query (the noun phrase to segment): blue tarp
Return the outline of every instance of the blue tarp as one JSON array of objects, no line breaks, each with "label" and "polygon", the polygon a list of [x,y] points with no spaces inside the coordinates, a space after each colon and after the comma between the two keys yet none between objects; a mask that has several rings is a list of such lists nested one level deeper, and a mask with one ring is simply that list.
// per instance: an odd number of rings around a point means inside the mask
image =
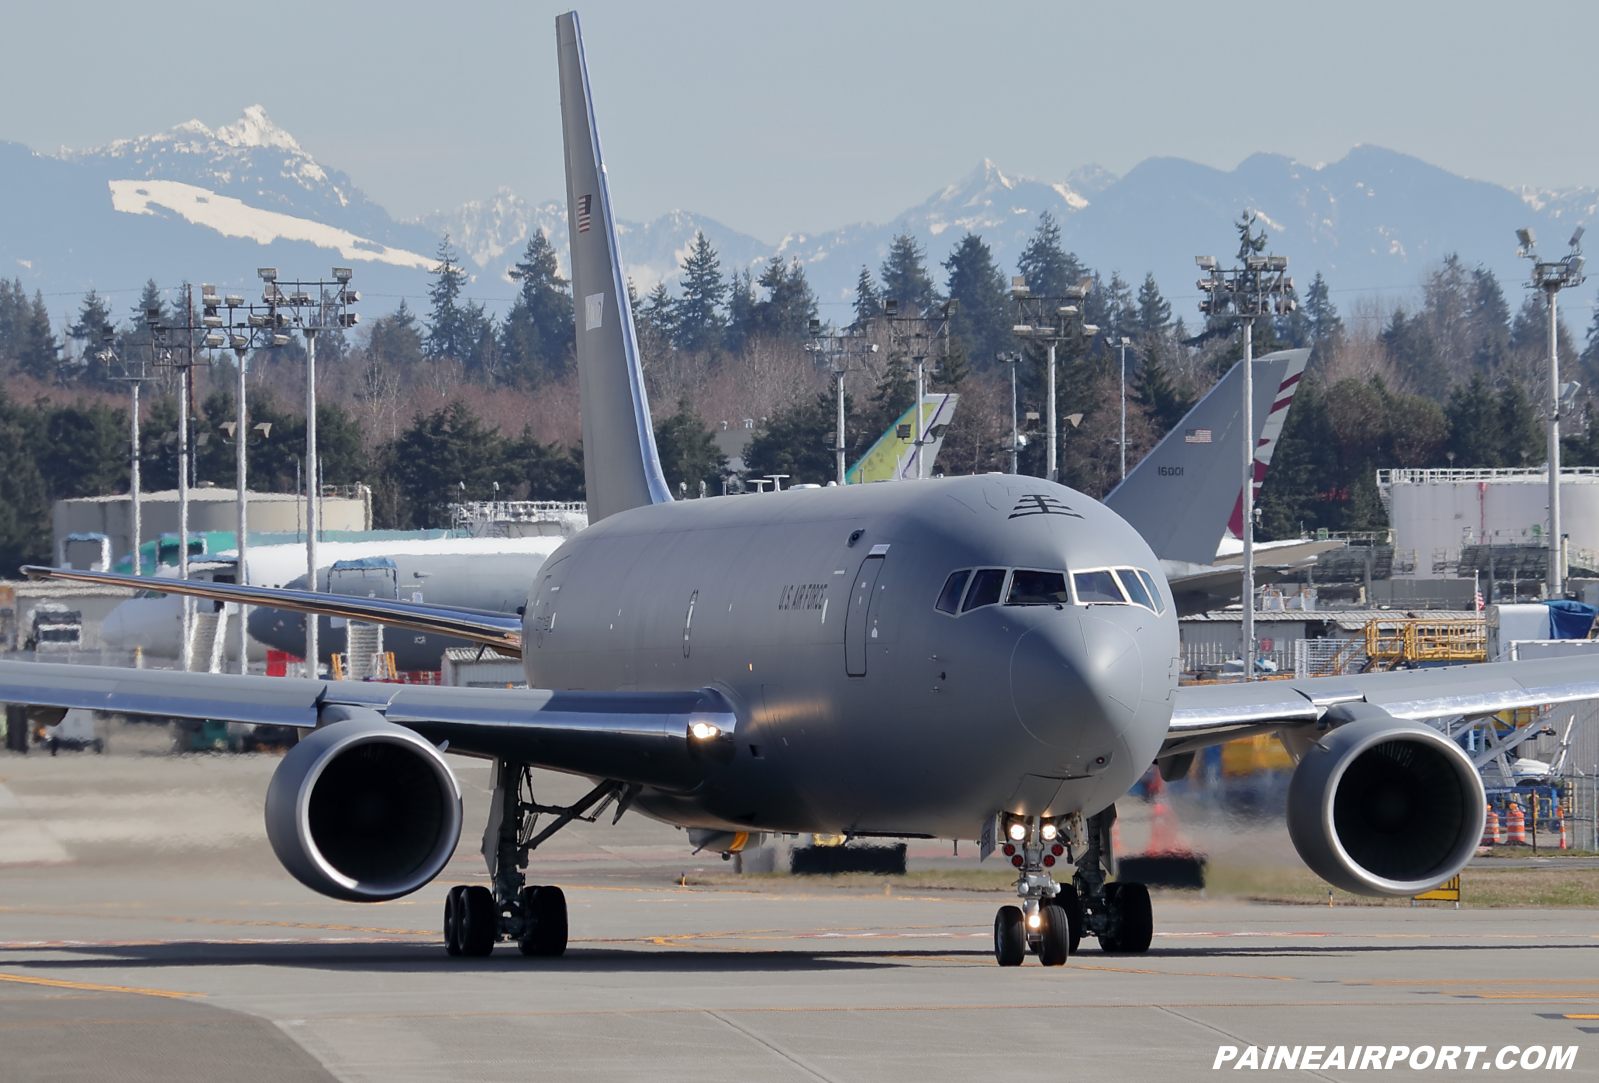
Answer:
[{"label": "blue tarp", "polygon": [[385,557],[368,557],[336,561],[331,567],[335,570],[396,570],[397,566],[391,558]]},{"label": "blue tarp", "polygon": [[1598,611],[1597,607],[1573,600],[1552,600],[1545,603],[1550,608],[1551,626],[1551,639],[1587,639]]}]

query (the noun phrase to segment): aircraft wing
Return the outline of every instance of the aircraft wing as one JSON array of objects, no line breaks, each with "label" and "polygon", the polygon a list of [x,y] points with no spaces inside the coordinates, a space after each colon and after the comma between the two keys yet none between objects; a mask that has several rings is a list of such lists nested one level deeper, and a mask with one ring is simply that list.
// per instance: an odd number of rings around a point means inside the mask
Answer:
[{"label": "aircraft wing", "polygon": [[1590,659],[1556,658],[1521,662],[1489,663],[1352,675],[1185,686],[1177,690],[1176,707],[1161,755],[1176,755],[1252,733],[1317,723],[1328,709],[1343,704],[1362,702],[1377,706],[1396,718],[1406,720],[1481,716],[1505,710],[1599,698],[1599,673]]},{"label": "aircraft wing", "polygon": [[[672,790],[690,788],[703,779],[708,762],[731,753],[736,718],[722,694],[710,689],[672,692],[612,692],[487,689],[299,679],[0,661],[0,702],[160,717],[210,719],[307,728],[369,710],[455,752],[511,759],[548,768]],[[708,738],[693,739],[690,727],[706,723]]]},{"label": "aircraft wing", "polygon": [[99,583],[305,613],[311,613],[453,636],[490,646],[502,654],[520,657],[522,641],[522,615],[499,613],[456,607],[296,590],[74,570],[29,566],[22,569],[30,578]]}]

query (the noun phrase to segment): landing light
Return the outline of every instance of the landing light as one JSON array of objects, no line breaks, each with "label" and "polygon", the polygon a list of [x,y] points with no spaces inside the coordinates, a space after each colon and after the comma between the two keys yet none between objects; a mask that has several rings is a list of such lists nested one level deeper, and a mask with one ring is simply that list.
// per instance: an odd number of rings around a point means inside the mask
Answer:
[{"label": "landing light", "polygon": [[1027,921],[1029,928],[1038,930],[1041,926],[1041,914],[1034,913],[1028,916]]},{"label": "landing light", "polygon": [[1019,822],[1015,822],[1009,826],[1008,831],[1010,838],[1016,841],[1021,841],[1026,838],[1027,830],[1025,825]]},{"label": "landing light", "polygon": [[1057,835],[1057,827],[1053,824],[1047,823],[1042,826],[1041,833],[1044,840],[1053,840]]},{"label": "landing light", "polygon": [[694,738],[703,740],[717,737],[720,733],[719,727],[710,723],[701,721],[691,724],[690,733]]}]

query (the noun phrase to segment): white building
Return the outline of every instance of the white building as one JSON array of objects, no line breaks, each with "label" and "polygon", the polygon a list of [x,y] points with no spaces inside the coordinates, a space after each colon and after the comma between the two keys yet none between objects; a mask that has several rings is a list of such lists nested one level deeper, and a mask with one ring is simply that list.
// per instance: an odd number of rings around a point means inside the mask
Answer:
[{"label": "white building", "polygon": [[[1402,469],[1378,471],[1377,482],[1395,534],[1395,551],[1413,550],[1419,575],[1452,552],[1457,560],[1461,548],[1478,545],[1546,546],[1549,519],[1547,471],[1541,468],[1522,469]],[[1562,529],[1571,550],[1599,550],[1599,468],[1581,467],[1562,469],[1560,485]]]}]

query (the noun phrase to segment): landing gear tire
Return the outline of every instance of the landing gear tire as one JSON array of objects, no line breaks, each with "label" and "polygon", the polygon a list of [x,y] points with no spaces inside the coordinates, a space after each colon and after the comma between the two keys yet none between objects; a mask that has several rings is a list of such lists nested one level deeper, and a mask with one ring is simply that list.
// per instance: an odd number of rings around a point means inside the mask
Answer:
[{"label": "landing gear tire", "polygon": [[1113,933],[1100,935],[1101,948],[1106,952],[1124,954],[1141,954],[1147,952],[1152,939],[1153,926],[1152,911],[1147,887],[1141,883],[1119,881],[1104,885],[1106,904],[1111,912]]},{"label": "landing gear tire", "polygon": [[1064,910],[1068,921],[1070,943],[1069,948],[1070,954],[1077,954],[1085,929],[1085,916],[1082,902],[1074,885],[1061,883],[1059,892],[1054,900],[1055,904]]},{"label": "landing gear tire", "polygon": [[1066,963],[1070,954],[1071,938],[1070,922],[1067,911],[1055,903],[1050,903],[1040,907],[1040,928],[1041,936],[1037,953],[1042,966],[1060,966]]},{"label": "landing gear tire", "polygon": [[994,948],[996,960],[1000,966],[1018,966],[1023,962],[1027,952],[1027,940],[1022,910],[1018,907],[1010,905],[1000,908],[996,916],[994,930]]},{"label": "landing gear tire", "polygon": [[464,888],[461,899],[458,941],[460,946],[460,954],[467,956],[484,957],[491,954],[498,935],[498,911],[493,894],[488,888],[478,885]]},{"label": "landing gear tire", "polygon": [[518,944],[523,955],[555,957],[563,955],[567,947],[568,933],[567,907],[562,890],[554,886],[530,886],[523,889],[522,903],[526,932]]},{"label": "landing gear tire", "polygon": [[446,950],[450,956],[460,956],[462,952],[460,933],[464,908],[465,886],[458,885],[450,888],[446,897],[444,910],[443,931]]}]

